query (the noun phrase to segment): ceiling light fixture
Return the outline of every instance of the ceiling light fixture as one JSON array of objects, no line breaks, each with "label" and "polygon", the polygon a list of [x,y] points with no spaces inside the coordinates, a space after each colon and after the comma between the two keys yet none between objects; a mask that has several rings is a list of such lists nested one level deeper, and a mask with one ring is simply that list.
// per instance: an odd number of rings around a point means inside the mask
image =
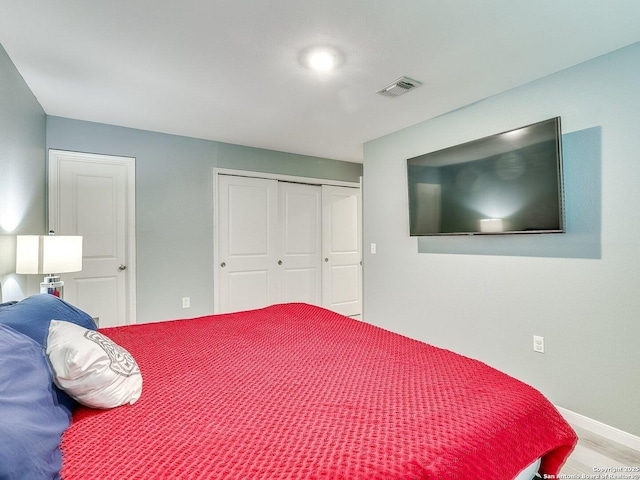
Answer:
[{"label": "ceiling light fixture", "polygon": [[341,58],[338,52],[334,49],[327,47],[315,47],[305,51],[303,54],[303,63],[309,68],[317,72],[326,73],[335,70],[340,63]]}]

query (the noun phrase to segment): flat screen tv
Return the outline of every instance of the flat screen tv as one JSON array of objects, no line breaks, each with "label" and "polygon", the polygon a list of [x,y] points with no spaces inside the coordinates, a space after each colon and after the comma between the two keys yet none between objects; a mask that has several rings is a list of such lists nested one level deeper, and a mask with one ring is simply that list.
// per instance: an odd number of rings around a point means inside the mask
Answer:
[{"label": "flat screen tv", "polygon": [[561,233],[565,231],[564,220],[561,133],[560,116],[551,119],[422,155],[407,160],[410,225],[410,236],[451,235],[484,235],[538,233]]}]

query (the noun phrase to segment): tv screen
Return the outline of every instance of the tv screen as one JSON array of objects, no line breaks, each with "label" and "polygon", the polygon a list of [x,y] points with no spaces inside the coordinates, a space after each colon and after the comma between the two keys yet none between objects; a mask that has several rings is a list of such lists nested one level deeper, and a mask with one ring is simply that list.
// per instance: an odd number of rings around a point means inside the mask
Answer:
[{"label": "tv screen", "polygon": [[564,233],[563,189],[560,116],[548,120],[411,158],[407,160],[410,225],[411,236],[540,233]]}]

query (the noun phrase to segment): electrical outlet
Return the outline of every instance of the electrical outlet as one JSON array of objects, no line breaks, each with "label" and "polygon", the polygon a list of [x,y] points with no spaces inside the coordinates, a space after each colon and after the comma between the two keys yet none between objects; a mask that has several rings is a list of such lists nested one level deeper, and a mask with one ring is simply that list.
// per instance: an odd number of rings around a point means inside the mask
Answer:
[{"label": "electrical outlet", "polygon": [[190,308],[190,297],[183,297],[182,300],[182,308]]},{"label": "electrical outlet", "polygon": [[370,253],[372,254],[376,254],[377,252],[377,247],[376,243],[371,243],[370,246]]},{"label": "electrical outlet", "polygon": [[533,350],[538,353],[544,353],[544,338],[545,337],[533,335]]}]

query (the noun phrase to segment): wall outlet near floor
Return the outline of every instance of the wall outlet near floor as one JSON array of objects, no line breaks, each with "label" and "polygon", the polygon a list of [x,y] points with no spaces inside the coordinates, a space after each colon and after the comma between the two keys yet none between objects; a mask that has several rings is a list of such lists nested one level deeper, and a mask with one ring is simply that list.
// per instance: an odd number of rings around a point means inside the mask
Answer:
[{"label": "wall outlet near floor", "polygon": [[544,338],[545,337],[533,335],[533,350],[536,352],[540,353],[544,353]]},{"label": "wall outlet near floor", "polygon": [[190,308],[190,297],[183,297],[182,300],[182,308]]}]

